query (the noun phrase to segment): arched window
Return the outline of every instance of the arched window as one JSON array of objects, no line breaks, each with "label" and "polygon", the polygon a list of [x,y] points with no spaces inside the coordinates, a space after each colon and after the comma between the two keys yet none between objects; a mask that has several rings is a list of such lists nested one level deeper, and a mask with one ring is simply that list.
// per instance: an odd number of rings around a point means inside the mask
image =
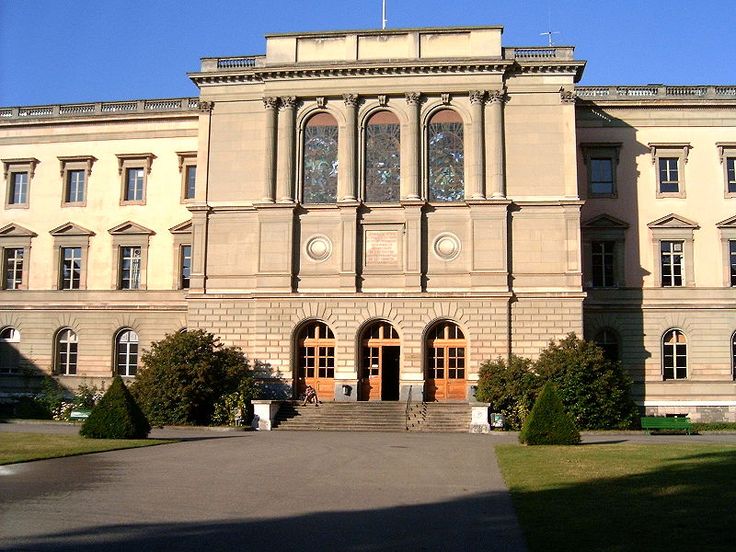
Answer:
[{"label": "arched window", "polygon": [[430,120],[428,127],[428,192],[430,201],[459,201],[464,199],[464,162],[463,125],[462,120],[456,112],[448,109],[444,109],[435,113]]},{"label": "arched window", "polygon": [[334,398],[335,345],[335,338],[331,329],[323,322],[315,321],[304,326],[299,333],[297,343],[299,353],[297,371],[297,392],[300,396],[305,390],[307,385],[312,386],[317,392],[320,400]]},{"label": "arched window", "polygon": [[78,343],[78,336],[73,330],[66,328],[61,330],[57,333],[55,347],[56,352],[55,357],[55,373],[65,375],[73,375],[77,373]]},{"label": "arched window", "polygon": [[687,379],[687,343],[685,334],[681,331],[676,329],[666,331],[662,340],[663,366],[663,377],[665,380],[672,379]]},{"label": "arched window", "polygon": [[619,341],[618,337],[614,331],[608,328],[605,328],[598,332],[594,340],[594,341],[603,351],[606,358],[615,362],[619,360]]},{"label": "arched window", "polygon": [[137,372],[138,360],[138,343],[139,341],[137,333],[129,329],[119,331],[117,335],[115,344],[116,358],[117,374],[121,376],[135,376]]},{"label": "arched window", "polygon": [[437,324],[429,331],[427,339],[427,395],[426,400],[466,399],[466,373],[465,360],[466,342],[464,334],[458,325],[449,321],[444,321]]},{"label": "arched window", "polygon": [[338,146],[338,129],[337,124],[333,116],[327,113],[318,113],[310,118],[304,127],[303,140],[303,188],[302,203],[334,203],[337,198]]},{"label": "arched window", "polygon": [[0,330],[0,374],[13,374],[19,372],[19,360],[20,356],[17,348],[20,341],[20,333],[14,327],[5,327]]},{"label": "arched window", "polygon": [[400,198],[400,125],[398,119],[393,113],[386,111],[379,111],[369,118],[367,123],[365,133],[365,202],[383,203],[398,202]]}]

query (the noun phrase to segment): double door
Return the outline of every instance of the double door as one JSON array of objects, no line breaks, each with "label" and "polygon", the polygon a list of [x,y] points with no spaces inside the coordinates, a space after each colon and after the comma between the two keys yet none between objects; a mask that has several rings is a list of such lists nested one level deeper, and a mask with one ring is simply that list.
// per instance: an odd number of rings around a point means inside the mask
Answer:
[{"label": "double door", "polygon": [[400,340],[396,331],[389,323],[379,322],[367,328],[361,341],[362,347],[362,353],[359,388],[359,401],[376,400],[397,401],[399,397],[400,353]]}]

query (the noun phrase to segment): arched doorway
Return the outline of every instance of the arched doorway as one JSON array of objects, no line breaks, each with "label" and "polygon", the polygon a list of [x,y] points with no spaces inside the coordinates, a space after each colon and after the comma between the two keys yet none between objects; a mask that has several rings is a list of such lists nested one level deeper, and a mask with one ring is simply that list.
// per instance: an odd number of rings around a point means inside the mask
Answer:
[{"label": "arched doorway", "polygon": [[425,400],[430,401],[455,400],[463,400],[467,399],[466,390],[466,375],[465,360],[466,342],[464,334],[457,324],[449,321],[444,321],[438,323],[430,329],[427,338],[427,376],[425,388]]},{"label": "arched doorway", "polygon": [[400,338],[394,327],[390,323],[380,321],[370,324],[363,332],[361,338],[361,364],[359,386],[359,400],[399,400],[400,348]]},{"label": "arched doorway", "polygon": [[302,396],[306,389],[306,385],[310,385],[316,390],[320,400],[334,400],[335,338],[331,329],[323,322],[315,321],[307,324],[299,332],[297,341],[298,351],[297,382],[296,388],[297,396]]}]

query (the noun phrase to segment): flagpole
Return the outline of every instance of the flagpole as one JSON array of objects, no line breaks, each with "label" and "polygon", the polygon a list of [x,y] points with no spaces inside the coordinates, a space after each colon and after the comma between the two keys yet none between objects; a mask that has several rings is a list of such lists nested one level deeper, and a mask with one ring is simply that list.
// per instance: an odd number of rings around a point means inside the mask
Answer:
[{"label": "flagpole", "polygon": [[382,0],[382,30],[386,29],[387,20],[386,15],[386,0]]}]

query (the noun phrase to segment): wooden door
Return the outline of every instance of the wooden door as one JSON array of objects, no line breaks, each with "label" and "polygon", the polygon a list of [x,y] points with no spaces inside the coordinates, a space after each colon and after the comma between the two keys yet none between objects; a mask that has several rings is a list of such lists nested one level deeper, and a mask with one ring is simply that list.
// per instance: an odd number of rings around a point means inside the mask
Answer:
[{"label": "wooden door", "polygon": [[298,340],[299,357],[297,371],[297,396],[301,397],[305,392],[307,385],[311,385],[317,392],[319,400],[334,400],[335,337],[328,326],[320,321],[308,324],[300,333]]},{"label": "wooden door", "polygon": [[425,388],[425,401],[463,400],[467,399],[465,359],[466,343],[463,333],[457,325],[451,322],[441,322],[431,330],[428,341],[428,361],[427,376]]},{"label": "wooden door", "polygon": [[400,347],[400,340],[398,334],[391,324],[384,322],[378,322],[368,327],[363,333],[361,355],[361,364],[359,400],[382,400],[382,386],[384,355],[388,354],[391,359],[395,358],[396,349],[384,351],[385,347]]}]

